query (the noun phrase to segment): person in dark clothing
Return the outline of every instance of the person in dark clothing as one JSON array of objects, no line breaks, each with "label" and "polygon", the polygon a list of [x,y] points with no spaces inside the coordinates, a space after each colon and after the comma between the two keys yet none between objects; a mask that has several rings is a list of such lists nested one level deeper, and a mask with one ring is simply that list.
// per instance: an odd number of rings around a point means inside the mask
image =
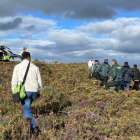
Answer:
[{"label": "person in dark clothing", "polygon": [[91,74],[90,76],[89,74],[89,79],[92,79],[90,78],[95,77],[98,81],[99,79],[99,73],[98,72],[100,67],[99,62],[98,60],[95,60],[95,62],[92,73]]},{"label": "person in dark clothing", "polygon": [[127,89],[125,90],[129,91],[129,88],[131,83],[131,79],[133,76],[134,75],[132,70],[129,65],[128,62],[125,62],[123,67],[122,68],[122,76],[123,80],[122,85],[123,90]]},{"label": "person in dark clothing", "polygon": [[106,90],[107,90],[111,87],[115,86],[116,88],[116,90],[118,93],[121,88],[122,80],[122,76],[121,67],[118,65],[116,60],[114,58],[112,61],[112,67],[110,71],[110,77],[109,82],[106,86]]},{"label": "person in dark clothing", "polygon": [[110,66],[108,63],[108,59],[105,59],[103,64],[100,66],[99,71],[99,77],[102,82],[101,82],[100,86],[103,86],[107,84],[108,76],[109,76]]},{"label": "person in dark clothing", "polygon": [[135,65],[137,64],[133,65],[133,70],[132,68],[133,74],[132,81],[133,79],[134,83],[133,89],[138,91],[139,89],[139,85],[140,73],[138,68],[137,70],[137,65]]}]

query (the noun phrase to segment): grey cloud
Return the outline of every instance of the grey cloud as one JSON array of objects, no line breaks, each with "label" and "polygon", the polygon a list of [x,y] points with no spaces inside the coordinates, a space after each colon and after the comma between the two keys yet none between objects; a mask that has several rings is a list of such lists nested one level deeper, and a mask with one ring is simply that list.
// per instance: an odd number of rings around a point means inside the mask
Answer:
[{"label": "grey cloud", "polygon": [[27,26],[26,29],[30,31],[35,29],[35,25],[29,25],[31,26]]},{"label": "grey cloud", "polygon": [[[24,0],[20,1],[16,0],[3,0],[5,1],[0,1],[0,16],[6,16],[17,15],[18,13],[25,12],[37,11],[42,13],[46,15],[65,16],[63,17],[74,19],[94,19],[92,18],[99,19],[104,19],[111,18],[115,15],[117,14],[116,9],[119,10],[126,12],[136,11],[136,10],[140,11],[140,1],[138,0],[130,0],[128,3],[128,0],[121,0],[117,1],[109,0],[65,0],[40,0],[32,0],[34,1]],[[11,6],[7,6],[7,4],[9,5]]]},{"label": "grey cloud", "polygon": [[1,31],[5,31],[17,28],[22,22],[22,18],[16,17],[18,18],[16,18],[12,21],[11,21],[4,23],[0,23],[0,29]]},{"label": "grey cloud", "polygon": [[[139,56],[138,51],[136,54],[136,50],[133,54],[133,52],[125,52],[130,49],[130,45],[127,49],[127,50],[123,49],[127,46],[126,44],[122,44],[122,42],[118,43],[116,48],[111,48],[110,50],[106,49],[109,47],[107,43],[109,41],[105,41],[102,47],[100,46],[99,48],[98,44],[99,43],[95,44],[96,46],[96,47],[94,46],[90,48],[86,49],[89,51],[87,51],[83,48],[87,48],[88,46],[88,44],[83,44],[83,46],[77,45],[77,48],[72,51],[71,49],[71,48],[75,48],[72,45],[70,49],[68,42],[67,45],[62,43],[64,42],[59,42],[59,45],[63,46],[61,47],[63,48],[57,47],[56,47],[49,45],[44,46],[40,45],[41,46],[37,45],[30,46],[28,45],[28,51],[30,51],[33,59],[37,58],[41,61],[45,60],[46,61],[48,62],[55,61],[66,63],[69,62],[87,62],[90,57],[93,57],[95,61],[95,59],[99,59],[101,63],[106,58],[108,58],[111,62],[111,59],[117,59],[120,65],[121,63],[121,65],[126,61],[131,62],[130,64],[136,63],[139,64],[138,61],[140,60],[133,58]],[[19,48],[19,46],[27,46],[27,45],[23,43],[27,41],[22,40],[8,40],[8,39],[4,41],[1,41],[1,43],[6,45],[10,47],[13,53],[20,53],[20,52],[22,49],[22,47]],[[81,53],[85,51],[85,53]],[[81,54],[83,55],[78,55]],[[57,46],[57,44],[55,45]],[[96,48],[97,46],[98,48]],[[137,49],[136,47],[135,49]],[[123,52],[124,50],[124,54]],[[133,44],[134,46],[134,43]],[[118,48],[120,49],[117,49]]]}]

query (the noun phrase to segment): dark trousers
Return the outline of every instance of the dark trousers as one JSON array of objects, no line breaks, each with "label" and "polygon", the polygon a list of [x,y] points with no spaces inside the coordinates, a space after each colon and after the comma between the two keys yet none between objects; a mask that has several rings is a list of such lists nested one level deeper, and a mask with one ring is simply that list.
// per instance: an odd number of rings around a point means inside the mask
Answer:
[{"label": "dark trousers", "polygon": [[98,81],[99,79],[99,73],[96,73],[96,72],[92,74],[92,78],[90,74],[89,76],[89,80],[90,79],[95,77]]},{"label": "dark trousers", "polygon": [[2,60],[5,62],[9,62],[9,60]]},{"label": "dark trousers", "polygon": [[100,80],[102,81],[100,85],[101,86],[103,86],[107,84],[108,76],[104,76],[100,75]]},{"label": "dark trousers", "polygon": [[134,81],[134,84],[133,89],[138,91],[139,89],[139,81]]},{"label": "dark trousers", "polygon": [[113,82],[109,82],[106,86],[106,90],[111,89],[109,88],[115,86],[116,88],[116,90],[118,93],[121,88],[122,81],[115,81]]}]

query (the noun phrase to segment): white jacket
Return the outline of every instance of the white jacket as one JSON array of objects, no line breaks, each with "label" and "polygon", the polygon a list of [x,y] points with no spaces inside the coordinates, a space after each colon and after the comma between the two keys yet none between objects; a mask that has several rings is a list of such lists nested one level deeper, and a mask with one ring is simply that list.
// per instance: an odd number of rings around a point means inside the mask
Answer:
[{"label": "white jacket", "polygon": [[[39,94],[42,88],[42,82],[39,70],[39,68],[32,63],[30,63],[30,66],[26,80],[24,86],[25,84],[25,91],[32,92],[39,92]],[[29,63],[29,61],[27,60],[23,60],[21,63],[15,66],[12,78],[12,91],[14,90],[17,85],[19,85],[20,81],[24,81],[23,80],[27,67]]]},{"label": "white jacket", "polygon": [[94,61],[89,60],[88,65],[89,69],[90,68],[92,67],[93,69]]}]

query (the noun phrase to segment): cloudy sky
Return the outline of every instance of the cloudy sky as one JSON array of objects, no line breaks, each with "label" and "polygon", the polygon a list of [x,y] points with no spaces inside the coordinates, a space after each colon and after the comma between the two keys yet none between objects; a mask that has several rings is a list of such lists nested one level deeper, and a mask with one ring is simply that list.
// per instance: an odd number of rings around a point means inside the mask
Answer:
[{"label": "cloudy sky", "polygon": [[101,63],[105,58],[112,59],[117,59],[119,64],[121,65],[126,61],[130,62],[131,67],[134,62],[140,66],[140,0],[119,0],[0,0],[0,44],[3,44],[11,48],[14,53],[20,53],[23,47],[27,47],[32,55],[32,59],[38,58],[40,61],[44,61],[49,62],[55,61],[67,63],[74,62],[87,62],[92,56],[94,59],[99,59]]}]

